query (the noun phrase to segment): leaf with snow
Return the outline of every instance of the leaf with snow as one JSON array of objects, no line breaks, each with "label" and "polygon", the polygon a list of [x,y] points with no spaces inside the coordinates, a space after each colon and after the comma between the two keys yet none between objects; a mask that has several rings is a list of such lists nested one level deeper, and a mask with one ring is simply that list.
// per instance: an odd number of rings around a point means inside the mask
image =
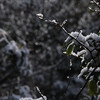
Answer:
[{"label": "leaf with snow", "polygon": [[78,78],[79,78],[86,73],[87,73],[88,69],[86,66],[85,68],[83,68],[78,76]]},{"label": "leaf with snow", "polygon": [[67,45],[72,42],[71,40],[73,39],[70,37],[69,37],[64,41]]},{"label": "leaf with snow", "polygon": [[99,36],[95,33],[91,33],[91,34],[86,36],[85,39],[87,41],[89,39],[95,40],[96,42],[100,41],[100,36]]},{"label": "leaf with snow", "polygon": [[81,50],[83,51],[77,52],[78,57],[83,56],[85,53],[86,55],[86,50]]},{"label": "leaf with snow", "polygon": [[78,33],[80,32],[71,32],[71,35],[77,39],[79,41],[84,43],[85,42],[85,38],[82,34],[82,32]]},{"label": "leaf with snow", "polygon": [[75,37],[78,37],[80,33],[78,32],[71,32],[71,35]]},{"label": "leaf with snow", "polygon": [[86,50],[86,54],[84,55],[84,59],[88,61],[92,58],[91,55],[90,51]]}]

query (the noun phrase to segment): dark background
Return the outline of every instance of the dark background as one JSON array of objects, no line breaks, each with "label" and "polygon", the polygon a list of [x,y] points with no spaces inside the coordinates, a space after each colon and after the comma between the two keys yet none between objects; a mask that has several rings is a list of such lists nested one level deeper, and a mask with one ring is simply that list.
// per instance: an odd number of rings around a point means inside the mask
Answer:
[{"label": "dark background", "polygon": [[[8,45],[7,43],[1,47],[2,43],[0,43],[0,78],[0,100],[19,100],[19,98],[24,97],[29,97],[36,98],[40,97],[39,93],[33,87],[38,86],[43,94],[47,96],[48,100],[73,100],[73,99],[85,82],[83,78],[78,79],[77,76],[80,71],[81,68],[80,63],[80,59],[70,56],[63,54],[63,50],[62,49],[64,40],[68,37],[67,36],[62,30],[51,24],[46,23],[40,20],[36,15],[38,13],[43,13],[46,18],[49,19],[54,19],[61,23],[66,19],[68,20],[66,24],[64,26],[68,32],[77,31],[78,31],[82,30],[84,35],[90,34],[92,32],[99,32],[100,26],[100,19],[99,15],[89,10],[88,7],[96,8],[94,5],[90,4],[90,0],[21,0],[0,0],[0,28],[6,31],[8,36],[9,41],[13,41],[12,40],[16,42],[19,49],[18,54],[16,54],[14,50],[9,51],[12,53],[8,54],[7,55],[7,50],[4,49]],[[88,95],[87,89],[85,89],[81,95],[79,100],[83,100],[82,98],[84,97],[88,100],[87,98],[91,98]],[[21,42],[18,42],[21,40],[26,43],[25,48],[24,50],[20,49]],[[71,67],[70,64],[70,59],[72,58],[73,65]],[[20,57],[16,56],[21,52],[22,54]],[[17,61],[22,62],[18,65],[17,66]],[[28,49],[29,53],[27,54],[26,55]],[[3,38],[1,35],[0,39]],[[4,52],[1,50],[6,50]]]}]

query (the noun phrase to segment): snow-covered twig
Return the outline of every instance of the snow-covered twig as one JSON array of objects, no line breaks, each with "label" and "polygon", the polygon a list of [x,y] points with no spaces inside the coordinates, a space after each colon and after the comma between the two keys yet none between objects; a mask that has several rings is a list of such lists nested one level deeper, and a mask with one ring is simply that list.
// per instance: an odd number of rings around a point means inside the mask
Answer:
[{"label": "snow-covered twig", "polygon": [[[62,24],[58,24],[60,23],[55,20],[48,20],[44,18],[39,18],[48,23],[51,23],[62,29],[69,37],[77,42],[89,52],[91,56],[91,58],[94,62],[96,67],[90,72],[88,76],[84,85],[76,96],[75,99],[75,100],[79,100],[78,99],[79,96],[86,86],[91,76],[95,71],[97,69],[98,65],[96,62],[96,61],[92,53],[93,49],[91,50],[92,49],[88,48],[88,46],[83,43],[80,39],[80,37],[79,39],[80,34],[77,35],[76,33],[77,36],[75,36],[73,35],[68,32],[67,31],[63,26]],[[93,35],[92,34],[92,36],[93,36]],[[82,36],[81,35],[81,37],[82,37]]]},{"label": "snow-covered twig", "polygon": [[39,94],[40,94],[41,98],[35,100],[47,100],[46,96],[43,95],[38,87],[35,87]]}]

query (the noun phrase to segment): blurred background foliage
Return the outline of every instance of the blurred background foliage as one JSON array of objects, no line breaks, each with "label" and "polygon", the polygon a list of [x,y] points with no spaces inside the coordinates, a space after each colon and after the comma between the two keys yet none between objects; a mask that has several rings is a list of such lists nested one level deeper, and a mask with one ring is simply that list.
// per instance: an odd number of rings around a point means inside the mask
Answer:
[{"label": "blurred background foliage", "polygon": [[[46,23],[43,22],[39,19],[36,16],[37,13],[43,13],[46,18],[49,19],[54,19],[60,22],[61,24],[67,18],[67,22],[64,27],[65,27],[68,32],[77,31],[83,30],[83,34],[85,35],[91,33],[89,32],[94,32],[98,33],[100,29],[100,16],[93,12],[89,11],[88,7],[91,6],[95,8],[96,7],[90,4],[90,0],[0,0],[0,29],[1,27],[0,34],[0,100],[17,100],[22,97],[29,97],[36,98],[39,96],[38,95],[34,89],[35,85],[39,87],[43,94],[47,96],[48,100],[72,100],[73,98],[78,92],[84,83],[84,79],[80,79],[80,80],[77,79],[77,75],[80,71],[80,60],[76,58],[71,56],[67,57],[67,56],[63,54],[62,47],[64,41],[67,36],[62,30],[57,28],[53,25]],[[85,89],[83,93],[81,96],[80,100],[84,97],[87,100],[90,98],[86,90]],[[71,67],[70,64],[70,58],[72,58],[72,62],[74,63]],[[4,32],[5,34],[6,40],[4,37]],[[1,41],[3,37],[4,39],[5,40]]]}]

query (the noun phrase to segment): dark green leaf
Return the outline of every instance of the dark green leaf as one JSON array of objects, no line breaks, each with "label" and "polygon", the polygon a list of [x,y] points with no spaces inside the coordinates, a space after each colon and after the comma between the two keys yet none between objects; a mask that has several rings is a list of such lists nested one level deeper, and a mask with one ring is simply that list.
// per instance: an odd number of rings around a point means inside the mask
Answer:
[{"label": "dark green leaf", "polygon": [[90,95],[94,96],[95,95],[97,94],[97,84],[95,80],[91,80],[88,82],[88,86]]},{"label": "dark green leaf", "polygon": [[66,42],[63,43],[63,48],[62,48],[63,50],[66,44]]},{"label": "dark green leaf", "polygon": [[68,56],[71,54],[74,49],[74,45],[75,47],[74,42],[73,42],[69,44],[67,48],[66,53]]}]

